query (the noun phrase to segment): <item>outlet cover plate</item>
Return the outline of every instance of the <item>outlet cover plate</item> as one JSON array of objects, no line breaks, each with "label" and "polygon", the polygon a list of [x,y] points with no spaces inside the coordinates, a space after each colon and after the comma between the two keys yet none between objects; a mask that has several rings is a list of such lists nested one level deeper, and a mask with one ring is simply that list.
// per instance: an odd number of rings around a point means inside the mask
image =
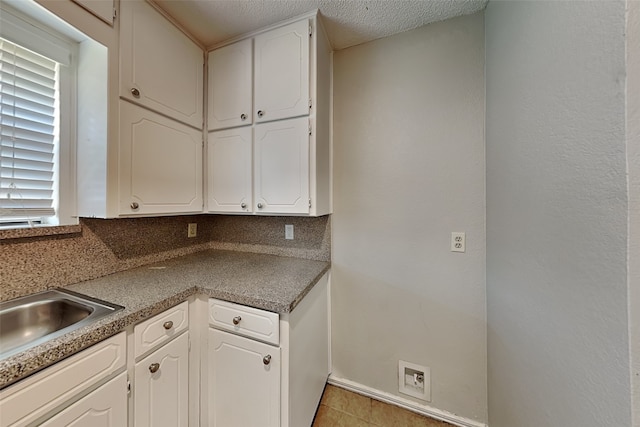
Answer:
[{"label": "outlet cover plate", "polygon": [[460,252],[464,253],[466,249],[466,237],[465,232],[451,232],[451,252]]},{"label": "outlet cover plate", "polygon": [[288,240],[293,240],[294,238],[294,226],[291,224],[286,224],[285,227],[285,239]]}]

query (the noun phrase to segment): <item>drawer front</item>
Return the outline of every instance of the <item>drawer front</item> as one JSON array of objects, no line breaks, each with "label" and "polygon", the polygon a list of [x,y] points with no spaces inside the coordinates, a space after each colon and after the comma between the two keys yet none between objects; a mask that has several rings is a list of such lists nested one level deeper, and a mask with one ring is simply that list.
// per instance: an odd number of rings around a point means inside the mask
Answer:
[{"label": "drawer front", "polygon": [[99,382],[125,367],[126,363],[126,333],[122,332],[46,369],[0,392],[0,399],[1,427],[26,425],[66,402],[85,389]]},{"label": "drawer front", "polygon": [[188,302],[186,301],[159,314],[135,326],[134,330],[135,354],[136,358],[164,344],[184,331],[188,329],[189,323],[188,306]]},{"label": "drawer front", "polygon": [[213,299],[209,299],[209,325],[215,328],[228,331],[279,346],[279,315],[276,313],[219,300]]}]

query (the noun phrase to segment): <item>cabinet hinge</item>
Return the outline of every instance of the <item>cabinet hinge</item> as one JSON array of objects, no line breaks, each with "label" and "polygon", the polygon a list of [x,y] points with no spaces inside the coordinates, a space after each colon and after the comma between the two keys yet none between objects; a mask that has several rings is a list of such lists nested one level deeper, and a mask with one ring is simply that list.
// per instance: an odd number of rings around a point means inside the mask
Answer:
[{"label": "cabinet hinge", "polygon": [[309,205],[308,203],[310,209],[312,206],[312,202],[310,198],[309,201]]},{"label": "cabinet hinge", "polygon": [[313,99],[309,98],[309,102],[308,104],[310,112],[312,108],[312,100]]},{"label": "cabinet hinge", "polygon": [[313,29],[311,23],[309,25],[309,36],[312,37],[313,33]]},{"label": "cabinet hinge", "polygon": [[129,376],[127,376],[127,395],[130,395],[131,393],[131,383],[129,379]]},{"label": "cabinet hinge", "polygon": [[117,10],[114,6],[113,11],[113,19],[116,20],[117,16]]},{"label": "cabinet hinge", "polygon": [[310,122],[308,129],[309,136],[310,135],[312,135],[312,126]]}]

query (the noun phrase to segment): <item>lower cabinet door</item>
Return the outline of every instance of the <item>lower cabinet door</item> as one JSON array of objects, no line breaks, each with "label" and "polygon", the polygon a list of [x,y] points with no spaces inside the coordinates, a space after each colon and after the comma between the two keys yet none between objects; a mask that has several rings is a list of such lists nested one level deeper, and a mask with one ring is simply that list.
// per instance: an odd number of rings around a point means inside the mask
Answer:
[{"label": "lower cabinet door", "polygon": [[189,353],[189,340],[188,331],[140,361],[135,366],[134,403],[134,418],[136,427],[188,427],[189,405],[188,397],[189,389],[188,385],[189,367],[188,359]]},{"label": "lower cabinet door", "polygon": [[209,427],[280,427],[280,348],[218,330],[209,328],[209,376],[208,380],[209,394]]},{"label": "lower cabinet door", "polygon": [[69,426],[70,427],[121,427],[127,425],[127,377],[125,372],[118,376],[89,394],[40,425],[47,427]]}]

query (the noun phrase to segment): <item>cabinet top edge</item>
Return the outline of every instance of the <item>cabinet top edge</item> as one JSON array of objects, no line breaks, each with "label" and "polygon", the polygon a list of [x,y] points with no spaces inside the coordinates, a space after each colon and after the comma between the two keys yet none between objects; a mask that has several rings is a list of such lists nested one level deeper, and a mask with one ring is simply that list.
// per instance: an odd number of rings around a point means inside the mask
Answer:
[{"label": "cabinet top edge", "polygon": [[275,29],[306,19],[315,19],[320,21],[320,13],[319,8],[311,11],[271,25],[246,33],[236,36],[219,43],[207,47],[205,50],[209,52],[234,43],[239,41],[244,40]]},{"label": "cabinet top edge", "polygon": [[157,12],[161,15],[169,22],[180,31],[188,38],[197,46],[203,51],[207,51],[206,46],[201,43],[194,35],[185,28],[174,18],[163,9],[153,0],[146,0],[146,3],[149,5]]}]

